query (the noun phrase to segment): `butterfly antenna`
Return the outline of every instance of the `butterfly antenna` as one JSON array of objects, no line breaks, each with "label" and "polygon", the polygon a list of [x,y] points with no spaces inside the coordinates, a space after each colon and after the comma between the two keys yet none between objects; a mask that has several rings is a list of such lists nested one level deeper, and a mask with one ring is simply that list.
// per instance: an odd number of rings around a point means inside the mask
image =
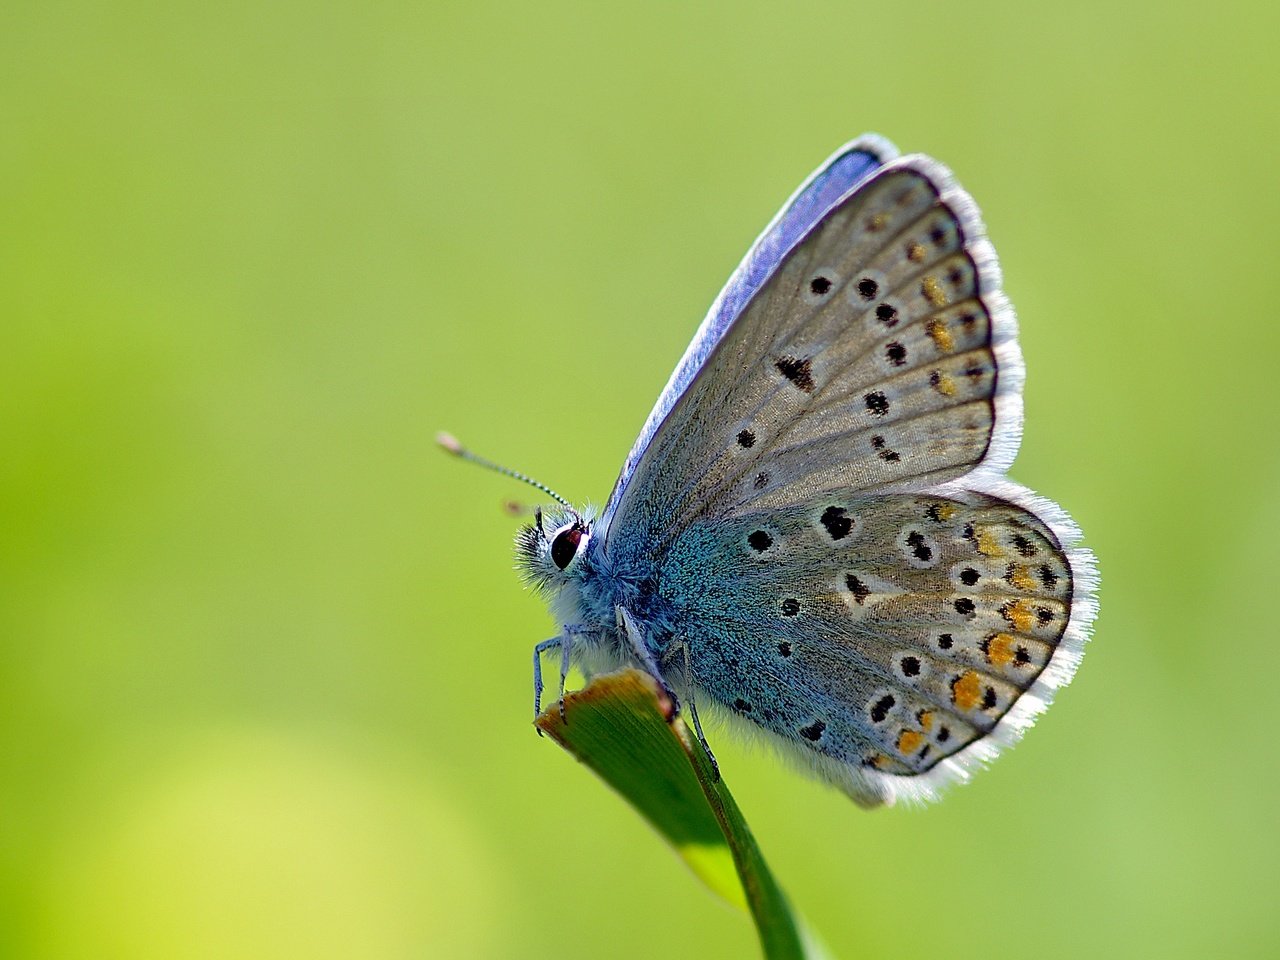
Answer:
[{"label": "butterfly antenna", "polygon": [[545,485],[518,471],[502,466],[475,454],[466,448],[452,435],[443,431],[436,434],[436,442],[446,451],[460,458],[474,463],[480,466],[526,483],[546,494],[565,507],[581,521],[581,516],[573,506],[565,499]]}]

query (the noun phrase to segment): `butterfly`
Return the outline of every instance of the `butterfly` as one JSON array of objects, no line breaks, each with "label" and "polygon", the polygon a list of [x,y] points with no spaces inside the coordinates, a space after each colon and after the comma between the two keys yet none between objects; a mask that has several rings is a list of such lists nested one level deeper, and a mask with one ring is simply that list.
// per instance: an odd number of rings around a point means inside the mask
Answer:
[{"label": "butterfly", "polygon": [[[1073,522],[1060,507],[1005,478],[1020,441],[1024,368],[996,257],[973,201],[940,163],[921,155],[902,156],[885,138],[867,134],[842,147],[805,181],[761,234],[710,309],[640,433],[603,510],[595,516],[534,483],[557,502],[516,537],[517,562],[526,579],[546,595],[561,632],[534,648],[535,711],[540,710],[543,654],[559,651],[562,710],[565,675],[574,662],[590,674],[632,664],[650,673],[675,705],[681,697],[708,752],[697,708],[711,706],[866,807],[934,797],[1016,740],[1077,669],[1096,609],[1096,565]],[[443,436],[451,451],[494,467]]]}]

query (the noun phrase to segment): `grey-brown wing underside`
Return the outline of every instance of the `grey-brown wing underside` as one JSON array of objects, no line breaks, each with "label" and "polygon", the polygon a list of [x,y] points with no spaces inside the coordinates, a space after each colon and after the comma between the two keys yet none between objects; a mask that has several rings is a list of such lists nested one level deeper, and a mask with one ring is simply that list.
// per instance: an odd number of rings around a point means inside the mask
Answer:
[{"label": "grey-brown wing underside", "polygon": [[659,429],[609,520],[607,553],[661,555],[673,533],[699,516],[720,516],[793,504],[824,491],[870,491],[907,484],[924,486],[960,477],[982,464],[997,474],[1010,463],[1018,442],[1022,370],[1012,313],[999,290],[999,267],[972,202],[939,164],[919,156],[895,159],[832,209],[782,263],[734,324]]}]

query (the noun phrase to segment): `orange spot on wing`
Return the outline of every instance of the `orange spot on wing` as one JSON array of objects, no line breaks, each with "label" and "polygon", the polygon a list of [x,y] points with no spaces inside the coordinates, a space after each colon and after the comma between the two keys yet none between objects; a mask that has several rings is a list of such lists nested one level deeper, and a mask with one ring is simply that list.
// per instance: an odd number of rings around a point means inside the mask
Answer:
[{"label": "orange spot on wing", "polygon": [[1016,566],[1010,572],[1007,577],[1009,583],[1019,589],[1029,591],[1036,589],[1036,580],[1030,573],[1026,566]]},{"label": "orange spot on wing", "polygon": [[921,262],[925,257],[925,248],[920,243],[912,241],[907,247],[907,255],[910,260],[914,262]]},{"label": "orange spot on wing", "polygon": [[954,380],[951,376],[940,371],[935,371],[931,377],[931,384],[938,393],[948,397],[954,397],[956,394],[956,385]]},{"label": "orange spot on wing", "polygon": [[1034,614],[1030,606],[1026,601],[1019,599],[1007,603],[999,609],[1002,617],[1013,626],[1016,631],[1023,632],[1030,630],[1035,618]]},{"label": "orange spot on wing", "polygon": [[1015,656],[1015,642],[1013,637],[1006,633],[997,633],[990,637],[987,642],[986,652],[987,660],[995,666],[1004,666],[1012,662]]},{"label": "orange spot on wing", "polygon": [[980,528],[976,531],[977,545],[978,551],[984,555],[989,556],[997,556],[1001,555],[1002,551],[994,535],[989,528]]},{"label": "orange spot on wing", "polygon": [[937,278],[932,276],[926,276],[921,283],[921,292],[933,307],[940,307],[945,306],[948,302],[948,298]]},{"label": "orange spot on wing", "polygon": [[934,318],[926,323],[926,330],[940,352],[949,353],[954,349],[954,339],[944,322]]},{"label": "orange spot on wing", "polygon": [[899,751],[905,755],[914,753],[924,742],[924,737],[921,733],[910,730],[904,730],[899,736],[897,742],[897,747]]},{"label": "orange spot on wing", "polygon": [[953,702],[963,711],[973,710],[979,703],[981,698],[981,680],[977,672],[969,671],[954,680],[951,685]]}]

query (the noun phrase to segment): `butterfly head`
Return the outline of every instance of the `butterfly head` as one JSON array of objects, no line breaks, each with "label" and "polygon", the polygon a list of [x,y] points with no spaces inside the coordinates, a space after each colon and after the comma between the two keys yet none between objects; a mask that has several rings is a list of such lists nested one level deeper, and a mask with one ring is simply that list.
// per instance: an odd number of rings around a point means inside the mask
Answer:
[{"label": "butterfly head", "polygon": [[585,567],[581,559],[588,553],[594,516],[578,512],[565,499],[545,485],[520,472],[500,465],[472,453],[450,434],[441,432],[436,436],[437,443],[448,453],[528,484],[553,498],[557,505],[545,514],[540,508],[535,511],[535,523],[521,529],[516,539],[518,568],[528,582],[541,589],[558,589],[580,578]]},{"label": "butterfly head", "polygon": [[535,513],[535,523],[521,528],[516,539],[517,565],[527,581],[540,588],[559,588],[578,577],[582,569],[582,558],[586,555],[592,534],[590,519],[569,508],[557,508],[546,513],[539,509]]}]

